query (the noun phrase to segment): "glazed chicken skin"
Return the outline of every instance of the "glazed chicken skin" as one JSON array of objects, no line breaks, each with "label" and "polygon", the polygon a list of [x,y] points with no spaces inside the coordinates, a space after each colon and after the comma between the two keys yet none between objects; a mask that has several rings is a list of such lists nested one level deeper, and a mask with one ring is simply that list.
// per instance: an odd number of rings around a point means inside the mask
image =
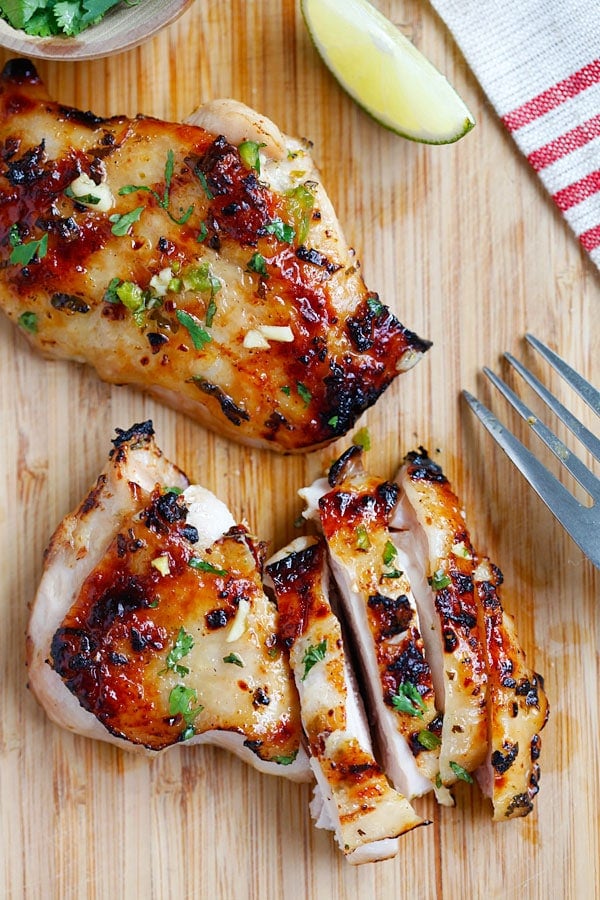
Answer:
[{"label": "glazed chicken skin", "polygon": [[397,853],[400,847],[398,836],[424,823],[404,797],[393,789],[374,758],[365,713],[345,651],[340,623],[332,609],[329,592],[329,575],[324,540],[307,537],[298,539],[275,555],[266,567],[266,573],[276,598],[279,614],[279,633],[282,644],[290,652],[290,662],[300,698],[303,727],[308,741],[311,765],[317,780],[311,810],[317,826],[334,830],[338,844],[350,863],[356,864],[389,858]]},{"label": "glazed chicken skin", "polygon": [[305,142],[283,136],[274,124],[235,101],[215,101],[195,113],[192,124],[172,124],[146,117],[105,119],[50,101],[32,63],[13,59],[0,75],[0,307],[43,355],[86,362],[106,381],[138,386],[223,435],[248,444],[289,452],[315,448],[343,435],[401,372],[411,367],[430,346],[405,328],[364,284],[353,252],[346,245],[333,209],[321,185]]},{"label": "glazed chicken skin", "polygon": [[409,581],[398,565],[397,551],[392,543],[388,526],[400,494],[397,485],[367,474],[362,467],[362,449],[354,444],[331,467],[327,478],[299,492],[307,504],[305,516],[316,520],[326,540],[331,567],[339,590],[344,617],[355,643],[369,702],[370,713],[375,723],[384,769],[396,788],[409,798],[422,795],[432,790],[439,777],[439,751],[442,720],[436,708],[431,671],[427,660],[417,612]]},{"label": "glazed chicken skin", "polygon": [[53,720],[70,729],[126,748],[154,754],[177,744],[213,743],[228,748],[259,769],[302,780],[311,778],[302,744],[298,700],[286,658],[277,640],[277,611],[261,587],[264,549],[211,493],[197,485],[187,485],[187,479],[162,457],[155,445],[151,423],[144,423],[118,435],[107,469],[77,511],[63,521],[51,541],[28,632],[30,686]]}]

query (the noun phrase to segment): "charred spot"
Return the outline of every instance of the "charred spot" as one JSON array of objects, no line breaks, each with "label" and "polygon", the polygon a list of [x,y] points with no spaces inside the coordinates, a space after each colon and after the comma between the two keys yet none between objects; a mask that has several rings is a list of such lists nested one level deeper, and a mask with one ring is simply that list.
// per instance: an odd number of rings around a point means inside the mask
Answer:
[{"label": "charred spot", "polygon": [[157,242],[157,249],[162,253],[168,254],[172,254],[175,252],[176,248],[174,243],[162,235]]},{"label": "charred spot", "polygon": [[226,216],[235,216],[243,207],[239,203],[235,202],[225,205],[222,209],[222,214]]},{"label": "charred spot", "polygon": [[315,249],[301,245],[296,250],[296,257],[300,260],[325,269],[331,276],[342,267],[340,265],[332,262],[323,254]]},{"label": "charred spot", "polygon": [[84,630],[76,628],[59,628],[54,635],[51,644],[50,652],[53,668],[61,677],[66,678],[73,672],[77,672],[90,668],[93,664],[93,655],[96,650],[96,643]]},{"label": "charred spot", "polygon": [[447,479],[439,465],[430,458],[426,449],[421,446],[417,451],[412,451],[407,454],[404,462],[410,466],[410,477],[414,480],[422,480],[437,483],[447,483]]},{"label": "charred spot", "polygon": [[58,115],[62,118],[75,123],[81,126],[93,129],[102,124],[106,120],[89,111],[84,111],[65,105],[58,105]]},{"label": "charred spot", "polygon": [[85,314],[90,311],[90,306],[84,299],[75,295],[59,292],[53,294],[50,300],[51,305],[56,309],[63,312]]},{"label": "charred spot", "polygon": [[263,688],[260,687],[255,690],[253,694],[253,698],[252,702],[254,707],[263,706],[268,706],[271,702],[269,697],[267,693]]},{"label": "charred spot", "polygon": [[111,651],[109,654],[109,660],[112,664],[117,665],[126,665],[129,661],[127,656],[121,653]]},{"label": "charred spot", "polygon": [[161,349],[165,343],[168,343],[169,339],[165,334],[156,332],[148,332],[147,337],[151,347],[153,355],[157,354]]},{"label": "charred spot", "polygon": [[503,774],[509,770],[518,756],[519,747],[518,742],[513,743],[509,741],[504,741],[502,746],[503,750],[495,750],[491,756],[491,763],[496,773]]},{"label": "charred spot", "polygon": [[515,687],[515,695],[524,697],[526,706],[530,707],[539,705],[538,685],[536,680],[530,681],[526,678]]},{"label": "charred spot", "polygon": [[536,734],[532,737],[530,745],[531,758],[534,762],[538,760],[541,752],[541,740],[540,735]]},{"label": "charred spot", "polygon": [[344,480],[347,474],[346,470],[349,465],[362,457],[362,447],[353,444],[346,450],[339,457],[330,467],[328,473],[328,482],[330,487],[334,488]]},{"label": "charred spot", "polygon": [[148,647],[155,650],[159,650],[163,649],[163,643],[159,640],[155,640],[155,634],[152,632],[147,636],[139,629],[134,626],[132,626],[129,631],[129,638],[132,649],[135,653],[139,653],[143,651]]},{"label": "charred spot", "polygon": [[399,487],[397,484],[386,481],[378,485],[376,489],[377,496],[383,503],[386,515],[390,514],[397,504],[399,492]]},{"label": "charred spot", "polygon": [[215,630],[225,627],[229,619],[228,613],[225,609],[219,608],[221,609],[215,609],[206,614],[205,619],[208,629]]},{"label": "charred spot", "polygon": [[313,544],[303,549],[289,554],[266,567],[266,571],[273,581],[278,590],[283,592],[302,585],[308,584],[308,578],[313,575],[320,565],[322,558],[322,547],[318,544]]},{"label": "charred spot", "polygon": [[192,380],[199,390],[217,400],[223,413],[230,422],[237,426],[241,425],[242,421],[250,421],[250,416],[247,411],[236,405],[232,397],[228,395],[224,390],[217,385],[203,378],[193,378]]},{"label": "charred spot", "polygon": [[460,594],[471,593],[473,592],[473,580],[471,575],[465,574],[458,572],[453,572],[453,582]]},{"label": "charred spot", "polygon": [[264,421],[264,425],[267,430],[273,433],[274,438],[276,434],[281,428],[287,428],[288,430],[292,430],[293,426],[291,426],[286,417],[282,413],[275,409],[268,418]]},{"label": "charred spot", "polygon": [[[325,407],[321,418],[332,434],[345,434],[352,426],[361,413],[373,405],[389,384],[392,376],[379,378],[379,373],[384,374],[385,368],[382,364],[378,370],[355,371],[349,358],[344,357],[344,365],[330,359],[330,374],[323,379],[326,391]],[[336,418],[336,426],[328,425],[333,414]]]},{"label": "charred spot", "polygon": [[529,793],[530,797],[534,797],[538,793],[539,789],[539,783],[541,775],[541,771],[539,765],[535,764],[532,768],[529,780],[529,784],[530,788]]},{"label": "charred spot", "polygon": [[263,740],[248,740],[243,741],[243,745],[253,752],[253,753],[258,754],[259,751],[263,744]]},{"label": "charred spot", "polygon": [[194,526],[186,524],[181,530],[181,535],[190,543],[194,544],[198,542],[199,538],[199,534],[197,528]]},{"label": "charred spot", "polygon": [[40,144],[25,152],[19,159],[9,162],[7,169],[6,176],[7,179],[14,187],[30,185],[42,178],[45,174],[45,168],[43,164],[46,162],[45,146],[45,142],[43,139]]},{"label": "charred spot", "polygon": [[403,594],[395,598],[388,597],[380,594],[375,594],[368,597],[368,606],[377,620],[377,627],[382,638],[389,638],[395,635],[405,632],[410,625],[413,617],[413,613],[407,596]]},{"label": "charred spot", "polygon": [[[529,813],[533,808],[533,804],[530,795],[527,793],[521,793],[514,795],[507,807],[506,816],[508,818],[516,814],[520,815]],[[520,810],[525,810],[525,813],[521,813]]]},{"label": "charred spot", "polygon": [[128,553],[135,553],[145,546],[143,541],[135,536],[133,529],[129,528],[127,535],[118,532],[116,539],[117,551],[117,557],[122,558]]},{"label": "charred spot", "polygon": [[60,217],[48,219],[39,218],[36,224],[45,231],[56,234],[61,240],[68,243],[77,240],[81,237],[81,229],[73,217]]},{"label": "charred spot", "polygon": [[99,476],[96,484],[85,499],[80,508],[81,515],[85,515],[97,506],[98,500],[107,481],[107,476],[103,474]]},{"label": "charred spot", "polygon": [[97,599],[90,611],[88,621],[90,628],[106,631],[117,618],[121,619],[135,610],[148,607],[147,593],[144,587],[135,576],[126,575],[119,575],[118,579]]},{"label": "charred spot", "polygon": [[445,628],[442,633],[442,636],[444,648],[444,652],[448,653],[452,653],[458,645],[458,640],[454,632],[449,628]]},{"label": "charred spot", "polygon": [[21,139],[10,135],[6,140],[2,146],[2,150],[0,151],[0,155],[3,161],[7,162],[15,156],[19,151],[21,144]]},{"label": "charred spot", "polygon": [[460,600],[453,596],[452,592],[445,587],[440,590],[436,591],[435,600],[435,604],[436,608],[446,621],[452,622],[467,631],[472,631],[475,627],[477,623],[476,616],[464,608]]},{"label": "charred spot", "polygon": [[[429,678],[430,668],[421,651],[413,639],[406,644],[402,653],[391,663],[386,667],[386,672],[393,675],[394,683],[390,690],[386,691],[386,703],[392,706],[392,698],[397,692],[398,686],[405,682],[409,681],[419,689],[419,682],[424,678]],[[425,686],[425,692],[429,689]]]},{"label": "charred spot", "polygon": [[165,534],[168,530],[168,526],[181,521],[185,521],[188,510],[178,494],[172,491],[168,491],[155,497],[149,506],[141,513],[141,517],[148,529],[158,534]]},{"label": "charred spot", "polygon": [[23,58],[14,58],[7,61],[2,71],[1,79],[4,81],[11,81],[16,84],[21,85],[26,83],[33,84],[41,82],[35,66],[29,59]]},{"label": "charred spot", "polygon": [[[127,430],[116,428],[117,437],[111,440],[111,442],[116,450],[124,445],[131,442],[132,449],[136,449],[147,444],[154,435],[153,425],[152,420],[148,420],[142,423],[137,423]],[[111,457],[113,452],[111,450]]]}]

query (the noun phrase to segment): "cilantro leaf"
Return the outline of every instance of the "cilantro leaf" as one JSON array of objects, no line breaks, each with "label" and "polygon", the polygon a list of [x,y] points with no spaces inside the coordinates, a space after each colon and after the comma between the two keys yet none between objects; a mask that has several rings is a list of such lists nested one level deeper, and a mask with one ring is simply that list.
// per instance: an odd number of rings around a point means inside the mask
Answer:
[{"label": "cilantro leaf", "polygon": [[404,681],[398,688],[397,693],[391,697],[392,705],[397,711],[421,718],[423,717],[423,712],[425,705],[420,693],[414,684],[409,681]]},{"label": "cilantro leaf", "polygon": [[212,338],[204,328],[197,318],[184,310],[177,309],[176,316],[181,325],[188,331],[192,340],[195,349],[202,350],[207,343],[211,342]]},{"label": "cilantro leaf", "polygon": [[192,635],[186,632],[181,626],[174,643],[166,658],[166,668],[159,674],[163,674],[170,670],[181,676],[187,675],[190,671],[186,666],[180,665],[180,660],[190,652],[194,645],[194,641]]},{"label": "cilantro leaf", "polygon": [[313,645],[308,648],[305,653],[302,662],[304,666],[304,673],[302,677],[302,681],[306,678],[309,672],[318,662],[323,660],[325,657],[327,649],[327,641],[326,639],[316,645]]},{"label": "cilantro leaf", "polygon": [[188,562],[191,567],[199,570],[223,576],[228,574],[227,570],[218,567],[212,564],[207,561],[197,557],[191,557]]},{"label": "cilantro leaf", "polygon": [[139,206],[122,215],[116,214],[110,216],[109,220],[112,224],[111,232],[116,236],[123,236],[127,234],[133,223],[139,220],[145,207]]},{"label": "cilantro leaf", "polygon": [[26,243],[19,243],[14,246],[9,259],[9,263],[25,266],[29,264],[37,254],[38,260],[44,258],[47,252],[48,242],[48,235],[46,232],[40,240],[33,240]]}]

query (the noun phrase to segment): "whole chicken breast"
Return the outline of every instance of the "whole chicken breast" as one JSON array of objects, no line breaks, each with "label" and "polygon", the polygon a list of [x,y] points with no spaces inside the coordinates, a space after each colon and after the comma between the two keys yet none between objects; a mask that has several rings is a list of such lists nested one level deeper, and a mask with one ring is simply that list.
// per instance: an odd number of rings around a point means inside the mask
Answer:
[{"label": "whole chicken breast", "polygon": [[398,836],[423,823],[406,799],[392,788],[374,758],[365,713],[344,648],[341,626],[331,607],[325,545],[322,539],[299,538],[276,554],[266,566],[266,572],[278,603],[280,638],[290,654],[290,662],[299,694],[303,727],[308,740],[310,760],[317,782],[311,807],[317,826],[334,830],[338,844],[351,864],[387,859],[399,851]]},{"label": "whole chicken breast", "polygon": [[261,770],[299,780],[312,779],[302,744],[298,698],[288,664],[277,638],[277,611],[262,588],[263,548],[212,493],[197,485],[188,485],[187,478],[161,454],[154,441],[152,424],[148,421],[118,434],[107,467],[78,509],[63,520],[51,540],[28,628],[29,684],[51,718],[67,729],[129,749],[153,754],[178,744],[212,743],[227,748]]},{"label": "whole chicken breast", "polygon": [[440,466],[422,449],[408,454],[396,478],[402,491],[391,523],[395,543],[403,550],[405,563],[420,614],[427,658],[431,666],[437,704],[443,713],[440,754],[440,775],[442,783],[447,786],[459,780],[470,780],[470,775],[484,760],[487,750],[488,733],[486,709],[487,674],[483,644],[483,614],[474,586],[475,555],[460,504]]},{"label": "whole chicken breast", "polygon": [[384,769],[396,788],[408,798],[425,794],[433,789],[439,774],[439,750],[442,721],[436,706],[430,667],[427,661],[416,607],[409,582],[404,571],[399,568],[397,554],[388,527],[400,493],[397,485],[367,474],[362,467],[362,448],[353,444],[330,468],[328,477],[299,492],[307,504],[306,517],[316,519],[327,543],[332,571],[339,589],[344,616],[352,635],[369,699],[370,714],[375,724]]},{"label": "whole chicken breast", "polygon": [[503,579],[500,570],[485,557],[478,562],[474,575],[475,584],[484,613],[488,680],[487,699],[489,731],[489,745],[486,759],[475,774],[483,792],[491,798],[493,806],[493,819],[497,821],[528,815],[533,808],[533,800],[539,790],[541,739],[539,733],[547,721],[549,709],[542,678],[527,665],[525,654],[518,641],[513,620],[502,608],[499,592]]},{"label": "whole chicken breast", "polygon": [[173,124],[144,116],[103,118],[50,101],[33,65],[25,60],[11,60],[0,77],[0,307],[43,355],[89,363],[105,381],[138,386],[221,434],[246,443],[291,453],[316,447],[343,435],[401,372],[411,367],[430,345],[403,326],[365,285],[353,252],[347,246],[305,142],[284,136],[273,123],[235,101],[215,101],[193,115],[194,124]]}]

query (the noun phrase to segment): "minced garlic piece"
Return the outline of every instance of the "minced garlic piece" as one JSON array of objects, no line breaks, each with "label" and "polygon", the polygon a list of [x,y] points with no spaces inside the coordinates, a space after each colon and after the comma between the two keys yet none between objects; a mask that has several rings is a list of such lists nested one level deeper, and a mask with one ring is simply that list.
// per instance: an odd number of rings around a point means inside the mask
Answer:
[{"label": "minced garlic piece", "polygon": [[243,346],[249,349],[269,349],[270,346],[269,341],[282,342],[293,342],[294,338],[293,332],[290,326],[263,325],[248,331],[244,337]]},{"label": "minced garlic piece", "polygon": [[231,628],[225,642],[231,643],[239,639],[246,630],[246,624],[251,602],[242,598],[239,602],[237,611],[232,623]]},{"label": "minced garlic piece", "polygon": [[[81,173],[70,185],[70,189],[75,199],[92,209],[102,212],[108,212],[114,205],[114,198],[107,182],[102,182],[98,185],[85,173]],[[87,200],[88,197],[95,200]]]},{"label": "minced garlic piece", "polygon": [[166,576],[170,574],[169,560],[167,555],[161,555],[151,561],[151,565],[159,571],[161,575]]},{"label": "minced garlic piece", "polygon": [[167,267],[162,270],[151,278],[149,283],[151,287],[159,297],[165,296],[173,279],[173,273],[171,268]]}]

